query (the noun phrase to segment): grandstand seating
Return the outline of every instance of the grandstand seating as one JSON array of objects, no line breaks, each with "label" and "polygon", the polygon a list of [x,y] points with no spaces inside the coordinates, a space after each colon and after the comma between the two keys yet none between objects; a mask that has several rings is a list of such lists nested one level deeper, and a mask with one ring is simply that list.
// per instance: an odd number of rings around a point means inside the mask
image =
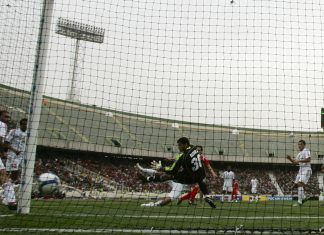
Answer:
[{"label": "grandstand seating", "polygon": [[[301,132],[291,134],[285,131],[275,131],[238,128],[238,135],[231,133],[234,128],[222,126],[182,122],[121,112],[101,108],[93,106],[79,104],[46,97],[43,106],[38,136],[40,140],[47,139],[46,144],[52,147],[63,147],[58,144],[60,140],[64,143],[64,147],[71,148],[67,143],[78,143],[87,150],[86,144],[93,144],[99,146],[113,146],[122,149],[128,149],[147,150],[153,152],[162,152],[166,153],[175,148],[175,141],[182,136],[189,136],[192,142],[204,146],[205,153],[217,160],[221,149],[223,156],[234,156],[236,161],[260,162],[261,157],[272,159],[280,159],[285,158],[286,154],[296,154],[296,141],[302,138],[306,140],[313,154],[313,161],[317,161],[317,155],[324,155],[324,146],[320,143],[324,142],[324,135],[320,132],[313,133]],[[10,111],[15,122],[26,115],[28,107],[28,93],[23,91],[2,85],[0,85],[1,94],[0,99],[0,108],[4,108]],[[179,128],[171,126],[175,122],[179,123]],[[245,157],[254,157],[249,160]]]}]

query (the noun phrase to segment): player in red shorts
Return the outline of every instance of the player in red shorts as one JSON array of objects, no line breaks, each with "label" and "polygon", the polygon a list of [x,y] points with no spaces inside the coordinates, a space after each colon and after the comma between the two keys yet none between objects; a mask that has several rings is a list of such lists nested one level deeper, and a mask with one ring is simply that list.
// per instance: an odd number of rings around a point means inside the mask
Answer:
[{"label": "player in red shorts", "polygon": [[[197,185],[195,185],[192,189],[191,191],[179,198],[178,203],[177,202],[178,206],[182,201],[187,200],[189,200],[189,204],[193,204],[196,196],[199,191],[199,186]],[[200,158],[203,163],[206,169],[207,168],[211,174],[213,178],[216,178],[216,174],[212,168],[210,164],[208,159],[203,155],[203,147],[199,145],[195,147],[196,148],[200,155]]]},{"label": "player in red shorts", "polygon": [[238,180],[235,179],[233,185],[233,190],[231,196],[232,201],[238,202],[236,201],[238,201],[237,197],[239,192],[238,189]]}]

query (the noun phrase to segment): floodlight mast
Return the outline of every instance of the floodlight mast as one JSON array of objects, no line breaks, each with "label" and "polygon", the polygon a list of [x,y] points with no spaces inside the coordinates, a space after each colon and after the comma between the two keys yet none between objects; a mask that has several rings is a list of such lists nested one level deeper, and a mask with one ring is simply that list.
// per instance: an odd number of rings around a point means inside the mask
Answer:
[{"label": "floodlight mast", "polygon": [[104,34],[105,30],[102,28],[86,24],[81,23],[64,18],[60,17],[57,22],[56,27],[56,33],[62,35],[75,39],[76,39],[73,64],[71,84],[70,90],[67,98],[72,101],[76,102],[80,102],[80,98],[78,94],[77,87],[77,81],[76,77],[77,73],[79,48],[80,46],[80,41],[87,41],[97,43],[103,43],[104,39]]}]

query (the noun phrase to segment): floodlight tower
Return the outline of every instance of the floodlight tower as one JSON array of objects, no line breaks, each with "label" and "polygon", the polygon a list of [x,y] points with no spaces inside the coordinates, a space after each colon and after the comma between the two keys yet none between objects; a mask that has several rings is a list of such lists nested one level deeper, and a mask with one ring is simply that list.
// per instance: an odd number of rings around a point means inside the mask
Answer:
[{"label": "floodlight tower", "polygon": [[104,39],[104,29],[94,26],[77,22],[64,18],[60,17],[57,22],[56,27],[56,33],[62,35],[72,38],[77,40],[76,41],[74,55],[72,75],[71,84],[70,90],[67,98],[72,101],[80,102],[80,98],[77,93],[77,88],[76,73],[78,65],[78,58],[80,43],[81,40],[86,41],[97,43],[103,43]]}]

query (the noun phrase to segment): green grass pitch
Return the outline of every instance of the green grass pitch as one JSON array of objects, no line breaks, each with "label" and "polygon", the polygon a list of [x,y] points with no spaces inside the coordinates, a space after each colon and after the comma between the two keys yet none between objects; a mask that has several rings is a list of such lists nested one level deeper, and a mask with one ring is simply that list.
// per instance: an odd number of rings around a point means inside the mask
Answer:
[{"label": "green grass pitch", "polygon": [[212,210],[207,204],[198,202],[196,206],[189,206],[187,202],[183,202],[180,206],[174,204],[163,207],[141,207],[140,203],[148,202],[138,199],[80,200],[64,199],[66,200],[33,200],[30,214],[26,215],[17,214],[3,206],[0,207],[0,234],[27,234],[99,234],[145,234],[162,233],[169,234],[184,231],[180,234],[215,234],[217,230],[223,233],[227,231],[256,231],[294,231],[319,231],[324,225],[324,204],[318,201],[308,201],[302,207],[292,207],[292,201],[272,201],[253,203],[242,202],[236,203],[224,203],[216,202],[217,208]]}]

